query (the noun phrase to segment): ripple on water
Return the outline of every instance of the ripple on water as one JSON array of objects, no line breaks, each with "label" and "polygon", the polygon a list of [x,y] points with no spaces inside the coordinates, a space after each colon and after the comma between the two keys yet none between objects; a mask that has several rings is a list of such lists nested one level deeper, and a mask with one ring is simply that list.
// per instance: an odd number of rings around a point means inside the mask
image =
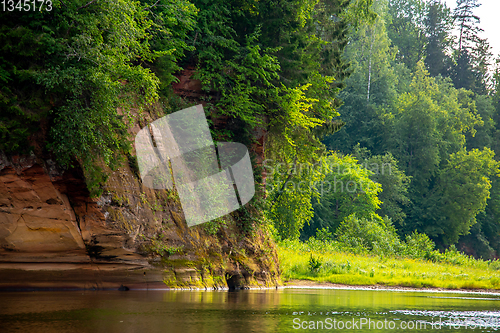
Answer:
[{"label": "ripple on water", "polygon": [[489,328],[494,329],[500,329],[500,311],[440,311],[418,310],[394,310],[388,312],[396,315],[400,315],[407,318],[409,317],[432,318],[432,322],[435,323],[437,318],[443,323],[443,326],[447,326],[455,328],[458,327],[466,327],[470,328],[479,327],[487,329]]}]

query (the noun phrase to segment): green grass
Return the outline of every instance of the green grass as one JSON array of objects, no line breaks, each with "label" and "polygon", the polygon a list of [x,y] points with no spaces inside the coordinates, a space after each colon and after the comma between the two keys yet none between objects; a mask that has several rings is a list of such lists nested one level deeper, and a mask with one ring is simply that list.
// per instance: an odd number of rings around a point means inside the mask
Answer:
[{"label": "green grass", "polygon": [[496,262],[475,260],[457,252],[453,255],[443,256],[443,262],[434,262],[427,260],[406,258],[388,257],[366,254],[355,254],[341,251],[326,243],[322,244],[312,244],[287,241],[279,244],[278,249],[283,281],[296,279],[352,285],[379,285],[413,287],[419,288],[432,287],[452,289],[500,289],[500,273]]}]

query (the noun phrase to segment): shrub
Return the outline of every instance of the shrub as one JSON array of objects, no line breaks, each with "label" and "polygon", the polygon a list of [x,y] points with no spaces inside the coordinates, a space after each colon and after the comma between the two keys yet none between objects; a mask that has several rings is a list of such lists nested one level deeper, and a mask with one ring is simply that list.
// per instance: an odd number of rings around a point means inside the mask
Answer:
[{"label": "shrub", "polygon": [[316,258],[311,254],[308,264],[310,272],[318,272],[322,265],[322,263],[319,258]]},{"label": "shrub", "polygon": [[382,218],[375,214],[370,219],[362,218],[358,218],[353,214],[342,222],[336,232],[337,240],[343,245],[357,253],[362,252],[369,251],[375,254],[382,255],[392,255],[401,253],[405,246],[400,240],[392,223],[389,218]]},{"label": "shrub", "polygon": [[419,233],[415,231],[411,234],[406,236],[406,241],[405,239],[406,246],[404,251],[404,255],[414,258],[423,259],[431,259],[431,252],[434,250],[435,246],[434,242],[425,234]]},{"label": "shrub", "polygon": [[328,227],[324,228],[322,228],[317,230],[316,233],[316,239],[324,242],[331,240],[333,240],[334,236],[332,232],[330,232],[330,228]]}]

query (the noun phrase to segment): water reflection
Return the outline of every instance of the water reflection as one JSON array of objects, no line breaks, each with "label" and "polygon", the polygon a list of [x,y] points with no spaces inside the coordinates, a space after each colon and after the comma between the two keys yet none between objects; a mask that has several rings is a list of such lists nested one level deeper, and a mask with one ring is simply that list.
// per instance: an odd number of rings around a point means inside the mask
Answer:
[{"label": "water reflection", "polygon": [[[0,332],[103,332],[107,333],[124,332],[285,332],[308,331],[312,327],[317,328],[320,321],[324,331],[346,331],[342,329],[330,327],[328,323],[342,323],[383,322],[393,322],[395,326],[390,332],[405,332],[410,329],[401,329],[401,322],[423,322],[428,324],[426,328],[421,328],[417,331],[435,331],[431,325],[437,322],[450,323],[441,328],[461,332],[492,332],[500,328],[500,295],[374,291],[368,290],[282,289],[278,290],[259,290],[230,292],[224,291],[176,291],[78,292],[26,292],[0,293]],[[366,325],[362,328],[349,330],[360,332],[382,332],[389,331],[388,327],[369,329]]]}]

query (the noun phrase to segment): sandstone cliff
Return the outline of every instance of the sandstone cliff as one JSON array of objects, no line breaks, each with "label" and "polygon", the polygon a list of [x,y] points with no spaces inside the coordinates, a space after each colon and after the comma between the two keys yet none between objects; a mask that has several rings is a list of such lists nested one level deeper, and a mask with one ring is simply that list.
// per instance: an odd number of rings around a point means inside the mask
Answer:
[{"label": "sandstone cliff", "polygon": [[[240,288],[250,286],[274,286],[279,284],[279,270],[274,246],[264,226],[252,220],[253,211],[238,212],[229,217],[189,228],[185,223],[179,199],[174,191],[150,189],[142,186],[133,157],[128,157],[117,170],[103,169],[109,177],[99,197],[91,199],[82,169],[77,167],[62,171],[53,160],[43,156],[6,156],[3,152],[0,156],[0,288],[123,288],[192,287],[209,288]],[[192,73],[184,73],[176,90],[193,92],[200,88],[188,79]],[[265,136],[259,132],[252,149],[258,152],[257,161],[261,163]],[[131,130],[131,136],[138,132],[141,126],[137,123]],[[143,121],[151,121],[154,117],[148,116]]]},{"label": "sandstone cliff", "polygon": [[252,230],[245,230],[233,219],[223,220],[188,228],[183,219],[182,210],[174,192],[143,188],[130,166],[124,165],[116,171],[107,170],[110,174],[102,196],[94,199],[90,198],[82,173],[79,169],[59,170],[53,161],[39,159],[35,156],[11,156],[0,155],[0,288],[28,287],[67,288],[117,288],[121,286],[147,288],[192,286],[212,288],[217,287],[272,286],[278,283],[276,259],[273,245],[259,226],[254,226]]}]

